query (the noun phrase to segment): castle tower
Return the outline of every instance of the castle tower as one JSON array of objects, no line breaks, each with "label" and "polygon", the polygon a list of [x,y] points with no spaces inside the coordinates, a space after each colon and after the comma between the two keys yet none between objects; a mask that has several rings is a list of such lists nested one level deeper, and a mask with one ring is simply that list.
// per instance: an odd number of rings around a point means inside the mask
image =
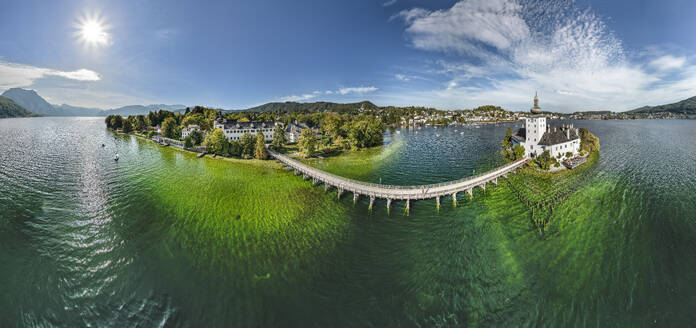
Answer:
[{"label": "castle tower", "polygon": [[538,105],[539,101],[538,96],[535,92],[534,103],[534,107],[529,111],[533,114],[525,119],[526,140],[525,147],[526,154],[535,153],[540,152],[537,145],[541,138],[547,130],[546,117],[541,115],[542,111]]},{"label": "castle tower", "polygon": [[540,114],[542,113],[542,109],[539,106],[539,101],[538,97],[537,92],[535,92],[534,103],[534,104],[531,110],[531,113],[536,114]]}]

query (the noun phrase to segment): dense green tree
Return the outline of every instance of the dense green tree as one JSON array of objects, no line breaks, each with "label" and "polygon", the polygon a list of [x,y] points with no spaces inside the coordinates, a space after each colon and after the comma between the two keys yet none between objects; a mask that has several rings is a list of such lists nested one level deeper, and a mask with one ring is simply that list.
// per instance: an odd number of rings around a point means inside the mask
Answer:
[{"label": "dense green tree", "polygon": [[233,140],[229,142],[228,147],[228,152],[229,156],[240,157],[242,153],[241,144],[237,141]]},{"label": "dense green tree", "polygon": [[306,156],[310,157],[314,155],[316,151],[316,137],[315,132],[308,128],[301,131],[301,136],[298,141],[298,147],[301,153],[302,153]]},{"label": "dense green tree", "polygon": [[515,160],[518,160],[523,158],[525,154],[525,148],[518,144],[516,144],[513,149],[514,157]]},{"label": "dense green tree", "polygon": [[240,147],[241,151],[241,156],[245,158],[251,158],[254,156],[255,146],[256,142],[254,138],[250,133],[246,132],[245,132],[239,140]]},{"label": "dense green tree", "polygon": [[321,129],[324,135],[333,140],[342,135],[342,128],[344,121],[340,115],[336,114],[329,114],[325,116],[321,122]]},{"label": "dense green tree", "polygon": [[285,133],[285,129],[284,125],[277,125],[274,132],[272,144],[274,148],[279,150],[280,149],[285,146],[286,142]]},{"label": "dense green tree", "polygon": [[142,115],[138,115],[133,117],[133,125],[134,129],[138,131],[144,131],[147,125],[146,122],[146,116]]},{"label": "dense green tree", "polygon": [[348,139],[352,149],[358,149],[380,145],[382,144],[383,138],[384,126],[381,121],[369,117],[365,117],[348,123],[344,127],[347,132]]},{"label": "dense green tree", "polygon": [[268,154],[265,145],[265,140],[264,135],[260,132],[258,132],[256,136],[255,150],[254,154],[257,159],[265,160],[268,158]]},{"label": "dense green tree", "polygon": [[581,149],[586,151],[590,153],[595,151],[599,151],[600,147],[599,138],[594,135],[584,128],[580,128],[581,144]]},{"label": "dense green tree", "polygon": [[194,146],[196,146],[200,145],[203,141],[203,136],[201,132],[197,130],[194,130],[187,136],[190,137]]},{"label": "dense green tree", "polygon": [[510,149],[512,148],[511,135],[511,128],[509,127],[507,127],[505,136],[501,141],[503,149],[505,150]]},{"label": "dense green tree", "polygon": [[113,115],[110,121],[111,123],[111,128],[114,129],[118,129],[122,128],[123,118],[119,115]]},{"label": "dense green tree", "polygon": [[184,138],[184,147],[187,148],[192,148],[193,146],[193,142],[191,137],[190,135]]},{"label": "dense green tree", "polygon": [[127,133],[131,132],[133,130],[133,126],[132,125],[131,120],[127,119],[123,119],[125,120],[122,120],[122,132]]},{"label": "dense green tree", "polygon": [[177,123],[176,122],[175,118],[171,117],[167,117],[162,123],[161,129],[162,133],[163,136],[168,138],[175,139],[179,139],[181,135],[181,132],[179,127]]},{"label": "dense green tree", "polygon": [[223,155],[227,153],[227,149],[228,143],[223,130],[219,129],[215,129],[215,130],[208,134],[205,139],[203,143],[205,146],[208,152],[215,153],[213,154]]}]

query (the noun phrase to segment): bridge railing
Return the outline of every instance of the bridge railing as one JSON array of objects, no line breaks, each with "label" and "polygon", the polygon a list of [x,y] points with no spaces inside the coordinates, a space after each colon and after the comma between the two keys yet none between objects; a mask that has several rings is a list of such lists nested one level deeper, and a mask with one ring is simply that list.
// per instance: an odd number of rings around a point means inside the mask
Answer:
[{"label": "bridge railing", "polygon": [[321,176],[316,178],[320,178],[333,180],[334,185],[348,189],[353,188],[345,183],[346,182],[352,185],[363,186],[363,187],[384,189],[399,190],[430,189],[437,188],[469,182],[473,185],[481,183],[486,181],[480,181],[491,177],[503,175],[514,169],[528,160],[525,158],[490,171],[456,180],[433,184],[415,185],[390,185],[371,183],[352,179],[340,176],[320,170],[300,162],[282,154],[277,153],[269,149],[269,153],[275,158],[284,163],[306,174]]}]

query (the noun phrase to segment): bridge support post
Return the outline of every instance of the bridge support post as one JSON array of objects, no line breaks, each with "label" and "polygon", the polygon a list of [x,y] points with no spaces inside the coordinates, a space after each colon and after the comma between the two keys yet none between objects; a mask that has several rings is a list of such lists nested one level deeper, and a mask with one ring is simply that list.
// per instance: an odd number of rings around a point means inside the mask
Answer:
[{"label": "bridge support post", "polygon": [[479,186],[485,193],[486,186],[484,182],[483,184],[479,185]]},{"label": "bridge support post", "polygon": [[370,196],[370,203],[368,209],[371,210],[372,210],[375,199],[375,197],[374,196]]},{"label": "bridge support post", "polygon": [[356,192],[354,192],[353,197],[353,201],[354,205],[356,204],[359,197],[359,194]]},{"label": "bridge support post", "polygon": [[303,174],[303,180],[308,180],[310,177],[307,175]]},{"label": "bridge support post", "polygon": [[406,206],[405,210],[407,215],[410,214],[410,199],[406,199]]},{"label": "bridge support post", "polygon": [[390,211],[391,200],[392,201],[391,199],[387,199],[387,205],[386,203],[387,210],[388,215]]},{"label": "bridge support post", "polygon": [[473,198],[473,188],[469,188],[471,189],[466,189],[466,193],[468,194],[470,198]]},{"label": "bridge support post", "polygon": [[329,184],[325,183],[324,186],[325,192],[327,192],[330,186]]},{"label": "bridge support post", "polygon": [[343,192],[343,189],[339,188],[338,187],[337,196],[339,200]]},{"label": "bridge support post", "polygon": [[294,170],[294,175],[298,175],[301,173],[297,170]]},{"label": "bridge support post", "polygon": [[496,185],[498,185],[498,179],[496,178],[494,178],[491,182]]},{"label": "bridge support post", "polygon": [[437,196],[436,199],[436,207],[438,211],[440,208],[440,196]]},{"label": "bridge support post", "polygon": [[456,192],[452,194],[453,205],[456,207],[457,203],[457,194]]},{"label": "bridge support post", "polygon": [[312,179],[312,184],[313,186],[318,184],[319,182],[320,181],[315,178]]}]

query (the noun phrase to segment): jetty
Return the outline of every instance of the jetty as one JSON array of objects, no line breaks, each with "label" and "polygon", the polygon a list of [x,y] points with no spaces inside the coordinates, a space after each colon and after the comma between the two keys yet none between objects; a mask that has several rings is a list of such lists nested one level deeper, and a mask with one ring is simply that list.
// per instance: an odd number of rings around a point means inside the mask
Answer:
[{"label": "jetty", "polygon": [[457,180],[434,184],[418,185],[407,186],[378,184],[359,181],[335,175],[318,169],[291,158],[286,155],[268,149],[269,155],[281,163],[289,170],[294,171],[296,175],[303,175],[303,179],[312,179],[313,185],[323,183],[326,191],[331,187],[336,187],[339,199],[344,192],[351,192],[355,203],[360,196],[369,197],[371,209],[376,199],[386,199],[388,211],[393,200],[401,200],[406,202],[406,212],[410,210],[411,200],[436,199],[438,209],[442,197],[451,197],[456,206],[457,194],[463,192],[473,198],[473,189],[479,188],[485,191],[486,184],[490,183],[497,184],[499,178],[504,178],[525,164],[530,158],[524,158],[481,174]]}]

